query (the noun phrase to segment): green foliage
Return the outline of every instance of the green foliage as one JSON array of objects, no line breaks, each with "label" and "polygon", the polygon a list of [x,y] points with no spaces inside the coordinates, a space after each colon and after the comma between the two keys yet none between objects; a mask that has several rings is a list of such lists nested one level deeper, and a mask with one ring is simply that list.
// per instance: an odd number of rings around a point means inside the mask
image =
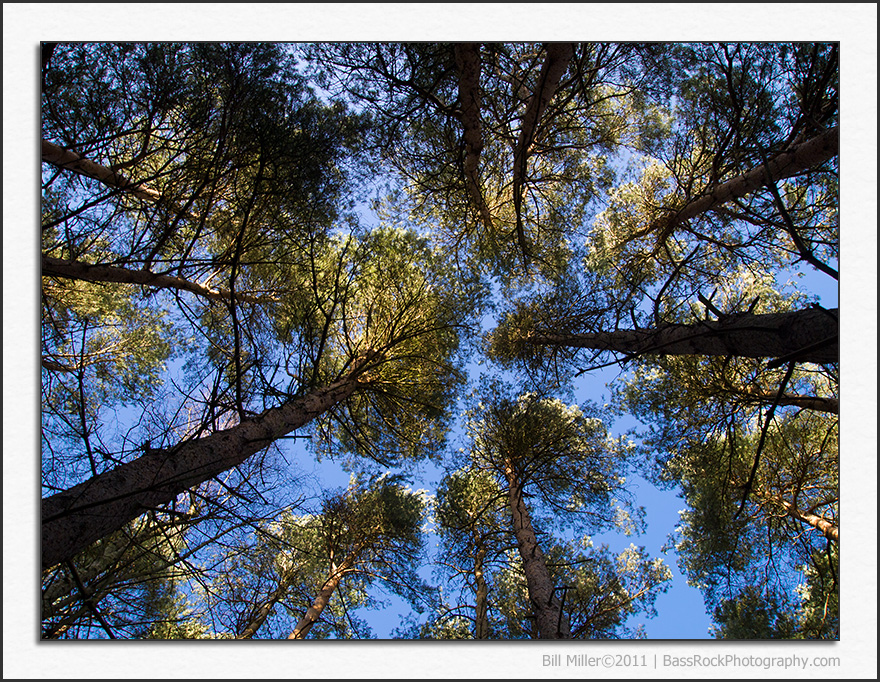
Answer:
[{"label": "green foliage", "polygon": [[[743,388],[758,385],[756,378],[736,374],[752,363],[669,359],[639,371],[637,380],[627,386],[627,406],[652,426],[640,447],[659,482],[679,485],[688,508],[682,512],[674,547],[689,582],[703,590],[720,623],[728,623],[718,636],[748,638],[761,632],[773,637],[800,636],[786,624],[792,617],[775,625],[772,617],[758,614],[749,615],[749,599],[764,598],[751,592],[759,588],[772,591],[783,610],[797,601],[794,586],[804,578],[804,567],[827,541],[820,532],[790,514],[791,505],[838,523],[838,460],[836,419],[808,409],[778,408],[773,422],[766,425],[766,407],[775,394],[771,383],[762,402],[755,399],[755,392]],[[818,388],[823,385],[823,377],[804,372],[795,386]],[[755,364],[751,370],[768,379],[763,368]],[[761,430],[767,427],[760,453]]]},{"label": "green foliage", "polygon": [[780,606],[776,597],[771,594],[763,594],[754,586],[749,586],[734,599],[724,600],[715,610],[713,618],[719,624],[711,630],[717,639],[739,639],[752,640],[775,639],[791,639],[794,632],[795,626],[791,619],[791,615]]},{"label": "green foliage", "polygon": [[213,615],[230,631],[240,636],[255,618],[268,599],[270,614],[265,622],[257,623],[252,638],[286,638],[310,607],[330,577],[341,571],[342,579],[317,621],[308,632],[308,638],[369,638],[371,630],[358,612],[377,607],[377,597],[369,588],[376,584],[409,600],[416,609],[420,609],[426,587],[416,574],[424,549],[422,522],[425,511],[425,501],[420,493],[409,491],[398,477],[384,476],[373,480],[364,480],[354,477],[346,490],[334,495],[326,494],[320,513],[299,515],[287,512],[263,526],[239,546],[231,548],[224,559],[224,569],[207,595]]},{"label": "green foliage", "polygon": [[559,399],[542,397],[536,394],[524,394],[514,397],[500,381],[486,381],[469,413],[468,433],[471,439],[471,457],[475,467],[490,472],[506,487],[508,472],[513,472],[530,495],[560,523],[569,524],[579,518],[594,531],[613,523],[615,496],[624,497],[620,453],[612,446],[605,427],[595,410],[587,406],[567,405]]},{"label": "green foliage", "polygon": [[[636,634],[627,627],[627,619],[643,611],[649,614],[658,590],[671,574],[661,561],[645,558],[643,550],[632,547],[614,559],[606,548],[584,554],[581,547],[560,544],[548,534],[554,528],[567,536],[581,528],[594,532],[617,525],[638,529],[638,515],[626,510],[624,482],[618,457],[623,451],[609,440],[601,421],[583,408],[533,394],[514,396],[499,382],[486,382],[473,400],[468,427],[471,442],[467,467],[446,474],[438,488],[435,516],[440,537],[441,565],[440,573],[462,587],[457,605],[440,604],[419,631],[423,637],[464,637],[466,623],[477,621],[482,598],[487,614],[487,637],[510,639],[535,637],[534,613],[513,530],[509,486],[520,485],[542,545],[553,584],[568,595],[563,608],[577,638],[625,637]],[[466,625],[474,638],[478,625]]]},{"label": "green foliage", "polygon": [[70,561],[42,575],[42,638],[80,638],[94,632],[98,637],[133,638],[153,637],[168,638],[200,638],[206,635],[206,630],[179,589],[180,583],[190,576],[190,571],[183,559],[188,547],[189,523],[185,514],[182,520],[145,517],[93,545]]},{"label": "green foliage", "polygon": [[715,608],[713,619],[716,623],[711,632],[717,639],[840,639],[839,592],[836,566],[839,560],[836,547],[831,545],[825,550],[816,550],[810,558],[810,563],[803,567],[804,582],[799,585],[795,596],[774,594],[770,592],[762,594],[760,588],[750,585],[734,598],[724,600]]},{"label": "green foliage", "polygon": [[320,424],[319,453],[347,452],[370,458],[384,465],[438,455],[451,417],[450,408],[464,382],[463,362],[468,323],[480,310],[484,294],[478,282],[455,280],[455,272],[427,240],[410,231],[380,227],[358,240],[351,238],[339,243],[327,290],[316,281],[313,307],[302,325],[301,350],[304,362],[301,389],[330,382],[351,368],[354,362],[372,354],[374,358],[360,378],[363,389],[333,411]]}]

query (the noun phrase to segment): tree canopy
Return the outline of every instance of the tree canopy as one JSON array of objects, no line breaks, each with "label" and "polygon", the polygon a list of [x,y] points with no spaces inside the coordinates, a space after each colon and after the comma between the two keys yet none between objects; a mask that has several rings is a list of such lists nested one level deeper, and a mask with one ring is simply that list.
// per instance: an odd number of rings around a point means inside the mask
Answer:
[{"label": "tree canopy", "polygon": [[[640,638],[672,574],[665,561],[635,543],[612,551],[604,537],[638,535],[646,527],[633,475],[677,492],[687,506],[667,542],[690,584],[700,589],[719,638],[839,638],[839,309],[791,278],[806,270],[836,286],[839,275],[839,47],[837,43],[43,43],[41,54],[41,532],[43,638],[369,638],[372,611],[397,598],[409,609],[394,636],[427,639]],[[611,399],[579,395],[582,376],[617,365]],[[351,478],[345,491],[304,472],[339,463]],[[617,419],[639,424],[621,434]]]}]

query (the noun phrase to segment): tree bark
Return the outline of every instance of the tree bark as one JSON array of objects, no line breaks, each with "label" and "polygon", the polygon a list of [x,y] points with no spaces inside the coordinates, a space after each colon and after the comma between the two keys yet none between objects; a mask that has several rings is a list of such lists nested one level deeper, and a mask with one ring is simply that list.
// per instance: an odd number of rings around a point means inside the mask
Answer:
[{"label": "tree bark", "polygon": [[484,562],[486,551],[484,547],[478,547],[475,557],[474,574],[476,584],[475,599],[475,639],[487,639],[489,635],[488,618],[488,588],[484,574]]},{"label": "tree bark", "polygon": [[78,261],[69,261],[42,255],[42,275],[97,282],[108,282],[146,285],[151,287],[187,291],[212,300],[223,301],[236,300],[244,302],[257,303],[272,300],[271,297],[261,297],[238,293],[233,293],[224,289],[212,289],[201,284],[174,276],[153,273],[147,270],[133,270],[115,266],[83,263]]},{"label": "tree bark", "polygon": [[[115,568],[126,554],[137,544],[149,541],[159,534],[166,532],[170,529],[157,525],[148,530],[145,536],[136,535],[132,537],[122,532],[109,539],[103,544],[101,553],[85,566],[80,566],[77,570],[82,582],[90,585],[101,573],[111,571]],[[45,588],[41,595],[42,605],[42,620],[48,620],[54,617],[55,602],[74,591],[76,586],[74,581],[68,570]]]},{"label": "tree bark", "polygon": [[459,75],[459,92],[460,108],[459,117],[464,133],[465,150],[464,169],[465,180],[469,195],[477,208],[485,228],[491,233],[494,229],[491,213],[483,196],[478,173],[479,160],[484,144],[482,136],[480,78],[480,48],[478,44],[470,43],[455,44],[454,52]]},{"label": "tree bark", "polygon": [[107,167],[90,160],[73,151],[65,149],[45,140],[41,140],[41,160],[63,169],[71,170],[87,177],[97,180],[108,187],[124,191],[145,200],[157,203],[163,202],[179,214],[195,222],[199,222],[199,216],[164,199],[161,193],[144,183],[135,182],[116,170]]},{"label": "tree bark", "polygon": [[743,174],[718,185],[709,192],[691,201],[671,216],[652,228],[661,230],[661,241],[683,222],[709,210],[716,206],[747,195],[761,188],[771,181],[776,182],[817,166],[839,154],[839,127],[834,127],[815,137],[781,152],[769,161]]},{"label": "tree bark", "polygon": [[819,530],[828,539],[839,544],[839,527],[823,517],[800,509],[790,502],[779,497],[772,498],[781,505],[789,516],[803,523],[805,523]]},{"label": "tree bark", "polygon": [[41,146],[41,152],[42,160],[63,169],[71,170],[96,180],[111,188],[124,190],[149,201],[159,201],[163,198],[159,192],[145,185],[131,181],[125,176],[107,167],[89,160],[73,151],[66,149],[42,139]]},{"label": "tree bark", "polygon": [[275,606],[285,595],[290,587],[290,583],[286,579],[281,581],[277,588],[259,606],[249,622],[236,637],[236,639],[251,639],[266,620],[271,613]]},{"label": "tree bark", "polygon": [[528,103],[522,119],[520,133],[514,152],[513,171],[513,194],[516,222],[517,237],[524,260],[527,263],[530,253],[521,216],[522,193],[525,182],[528,152],[535,139],[539,122],[549,103],[552,99],[573,55],[573,45],[568,43],[550,43],[545,46],[547,54],[533,94]]},{"label": "tree bark", "polygon": [[529,512],[523,499],[521,487],[513,467],[509,463],[504,467],[509,489],[509,500],[512,516],[513,528],[527,581],[529,597],[534,610],[536,626],[541,639],[571,639],[567,621],[563,616],[561,600],[555,595],[553,583],[542,551],[538,543]]},{"label": "tree bark", "polygon": [[359,360],[352,372],[333,383],[232,427],[205,437],[184,442],[175,447],[149,451],[141,457],[42,500],[42,569],[71,558],[94,542],[114,531],[146,511],[173,500],[177,495],[241,463],[279,438],[303,426],[355,392],[362,368],[372,356]]},{"label": "tree bark", "polygon": [[672,324],[651,329],[625,330],[578,334],[555,334],[533,333],[522,340],[528,344],[592,349],[638,355],[696,355],[774,358],[778,360],[823,363],[837,362],[839,353],[838,330],[838,309],[825,310],[811,308],[792,312],[761,314],[735,314],[718,321],[707,321],[689,325]]},{"label": "tree bark", "polygon": [[324,583],[318,595],[312,605],[288,637],[288,639],[305,639],[313,624],[319,620],[321,614],[328,603],[334,591],[341,581],[345,573],[350,567],[350,560],[346,559],[339,567],[334,567],[327,579]]},{"label": "tree bark", "polygon": [[[815,396],[810,396],[785,394],[778,398],[778,405],[799,407],[805,409],[835,414],[839,414],[839,400],[835,398],[830,398]],[[777,394],[769,392],[747,391],[743,394],[750,400],[771,403],[777,399]]]}]

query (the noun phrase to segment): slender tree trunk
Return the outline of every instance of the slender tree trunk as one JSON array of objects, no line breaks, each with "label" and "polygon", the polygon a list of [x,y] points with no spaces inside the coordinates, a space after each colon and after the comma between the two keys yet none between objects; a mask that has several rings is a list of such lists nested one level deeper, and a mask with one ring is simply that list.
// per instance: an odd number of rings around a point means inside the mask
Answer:
[{"label": "slender tree trunk", "polygon": [[570,635],[568,623],[563,614],[561,601],[555,594],[553,583],[542,551],[538,543],[529,513],[522,496],[522,489],[513,467],[509,463],[504,467],[509,489],[509,499],[512,515],[513,528],[527,581],[529,597],[534,611],[538,632],[541,639],[569,639]]},{"label": "slender tree trunk", "polygon": [[239,301],[256,303],[272,300],[272,297],[260,297],[231,292],[223,289],[212,289],[201,284],[174,276],[153,273],[146,270],[135,270],[109,265],[95,265],[74,261],[69,261],[42,255],[42,275],[96,282],[107,282],[145,285],[157,288],[165,288],[190,292],[212,300],[223,301],[234,299]]},{"label": "slender tree trunk", "polygon": [[828,539],[839,544],[839,527],[823,517],[800,509],[790,502],[777,496],[773,499],[783,507],[788,515],[801,522],[809,525],[819,530]]},{"label": "slender tree trunk", "polygon": [[42,160],[63,169],[71,170],[96,180],[111,188],[127,191],[138,197],[151,201],[159,201],[163,198],[159,192],[145,185],[131,181],[125,176],[107,167],[89,160],[73,151],[66,149],[42,139],[41,148]]},{"label": "slender tree trunk", "polygon": [[711,191],[693,200],[664,221],[662,225],[653,225],[654,229],[660,228],[663,235],[668,235],[684,221],[706,212],[716,206],[747,195],[766,185],[769,181],[776,182],[817,166],[839,154],[839,127],[834,127],[815,137],[794,146],[780,153],[769,161],[741,175],[731,179],[717,186]]},{"label": "slender tree trunk", "polygon": [[311,606],[288,637],[288,639],[304,639],[314,623],[318,621],[324,609],[327,605],[333,593],[341,581],[346,571],[350,568],[351,561],[348,557],[339,567],[334,567]]},{"label": "slender tree trunk", "polygon": [[587,348],[637,355],[697,355],[750,357],[819,363],[830,363],[838,361],[838,310],[806,309],[792,312],[761,314],[737,314],[720,321],[706,321],[690,325],[667,325],[652,329],[626,330],[578,334],[533,334],[524,339],[527,344]]},{"label": "slender tree trunk", "polygon": [[[835,398],[829,398],[814,396],[808,396],[788,394],[783,394],[778,400],[779,405],[799,407],[805,409],[835,414],[839,414],[839,400]],[[770,403],[777,399],[777,395],[771,392],[747,391],[743,394],[751,400]]]},{"label": "slender tree trunk", "polygon": [[284,578],[279,584],[275,590],[271,593],[267,599],[260,603],[251,619],[236,637],[236,639],[251,639],[266,620],[273,610],[275,606],[285,595],[290,587],[289,578]]},{"label": "slender tree trunk", "polygon": [[574,53],[573,45],[568,43],[550,43],[546,45],[547,55],[533,93],[526,107],[521,124],[520,134],[514,151],[513,172],[513,196],[515,212],[517,236],[524,262],[527,263],[530,253],[523,225],[521,211],[523,187],[525,183],[528,153],[535,139],[539,123],[549,103],[552,99]]},{"label": "slender tree trunk", "polygon": [[476,553],[475,558],[474,573],[476,585],[475,600],[476,605],[475,612],[475,639],[487,639],[489,634],[488,619],[488,588],[484,574],[484,561],[486,552],[484,547],[479,547]]},{"label": "slender tree trunk", "polygon": [[141,457],[42,500],[42,565],[44,569],[71,558],[94,542],[116,530],[148,510],[171,501],[179,494],[241,463],[279,438],[301,427],[351,395],[356,389],[362,368],[372,356],[360,360],[352,372],[337,381],[228,429],[166,449],[150,450]]},{"label": "slender tree trunk", "polygon": [[41,160],[66,170],[70,170],[98,181],[110,188],[124,191],[145,200],[158,203],[164,202],[181,215],[195,222],[199,221],[199,217],[188,210],[172,205],[164,199],[161,193],[145,183],[134,182],[114,168],[110,168],[90,160],[73,151],[66,149],[42,139],[41,144]]},{"label": "slender tree trunk", "polygon": [[459,98],[461,103],[459,117],[464,133],[465,150],[464,167],[465,180],[468,192],[478,210],[485,229],[491,233],[494,231],[491,213],[482,192],[478,171],[480,155],[484,146],[481,122],[480,61],[480,45],[472,43],[456,44],[454,50],[459,76]]}]

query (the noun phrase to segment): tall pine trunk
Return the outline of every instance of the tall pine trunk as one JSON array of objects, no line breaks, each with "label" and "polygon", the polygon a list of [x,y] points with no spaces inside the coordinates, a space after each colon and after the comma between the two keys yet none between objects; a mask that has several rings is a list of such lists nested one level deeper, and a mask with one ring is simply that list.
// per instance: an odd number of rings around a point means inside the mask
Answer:
[{"label": "tall pine trunk", "polygon": [[716,186],[709,192],[691,201],[659,225],[652,226],[660,229],[663,235],[668,235],[680,224],[726,202],[746,196],[765,186],[769,182],[774,182],[791,177],[806,170],[814,168],[839,154],[839,127],[834,127],[811,139],[805,141],[781,152],[763,164]]},{"label": "tall pine trunk", "polygon": [[288,639],[304,639],[307,635],[314,623],[318,621],[323,611],[329,602],[333,593],[338,586],[346,572],[351,567],[348,559],[339,566],[332,568],[331,572],[313,603],[288,637]]},{"label": "tall pine trunk", "polygon": [[494,232],[493,221],[490,210],[483,195],[478,171],[480,156],[484,146],[481,119],[480,62],[480,45],[472,43],[455,44],[454,50],[458,73],[458,91],[461,104],[458,118],[462,125],[465,148],[465,156],[463,166],[467,190],[474,204],[477,208],[485,229],[490,233]]},{"label": "tall pine trunk", "polygon": [[484,573],[484,562],[486,551],[484,547],[480,546],[475,554],[474,575],[476,584],[475,597],[475,639],[487,639],[489,635],[488,610],[488,587]]},{"label": "tall pine trunk", "polygon": [[212,300],[223,301],[236,300],[246,302],[265,302],[273,299],[269,296],[259,297],[236,293],[223,289],[213,289],[198,283],[172,275],[158,274],[145,270],[134,270],[116,266],[83,263],[79,261],[71,261],[45,256],[41,260],[42,270],[41,275],[94,282],[105,282],[129,284],[136,284],[189,292]]},{"label": "tall pine trunk", "polygon": [[709,320],[691,325],[675,324],[664,325],[657,328],[576,334],[553,334],[535,333],[525,338],[524,342],[535,345],[587,348],[636,355],[695,355],[773,358],[818,363],[830,363],[838,361],[838,310],[811,309],[790,312],[763,314],[736,314],[717,321]]},{"label": "tall pine trunk", "polygon": [[563,614],[561,601],[555,594],[553,583],[542,551],[537,541],[537,537],[527,508],[523,498],[521,485],[513,466],[508,462],[505,467],[505,475],[508,481],[510,505],[514,532],[526,577],[529,596],[534,613],[537,630],[541,639],[571,639],[568,623]]},{"label": "tall pine trunk", "polygon": [[348,397],[357,389],[360,363],[354,371],[339,380],[230,428],[165,449],[153,450],[134,460],[42,500],[42,569],[71,558],[94,542],[121,528],[129,521],[172,500],[179,494],[241,463],[279,438],[301,427]]},{"label": "tall pine trunk", "polygon": [[520,124],[520,133],[514,150],[513,169],[513,193],[517,238],[525,268],[530,257],[530,248],[527,242],[522,216],[523,189],[525,185],[528,154],[536,137],[538,128],[542,117],[554,95],[574,53],[574,45],[567,43],[548,43],[546,47],[546,57],[533,92],[528,102]]},{"label": "tall pine trunk", "polygon": [[289,578],[284,578],[268,597],[262,602],[258,606],[247,625],[236,635],[236,639],[251,639],[257,631],[263,624],[271,613],[275,606],[285,595],[290,587]]}]

